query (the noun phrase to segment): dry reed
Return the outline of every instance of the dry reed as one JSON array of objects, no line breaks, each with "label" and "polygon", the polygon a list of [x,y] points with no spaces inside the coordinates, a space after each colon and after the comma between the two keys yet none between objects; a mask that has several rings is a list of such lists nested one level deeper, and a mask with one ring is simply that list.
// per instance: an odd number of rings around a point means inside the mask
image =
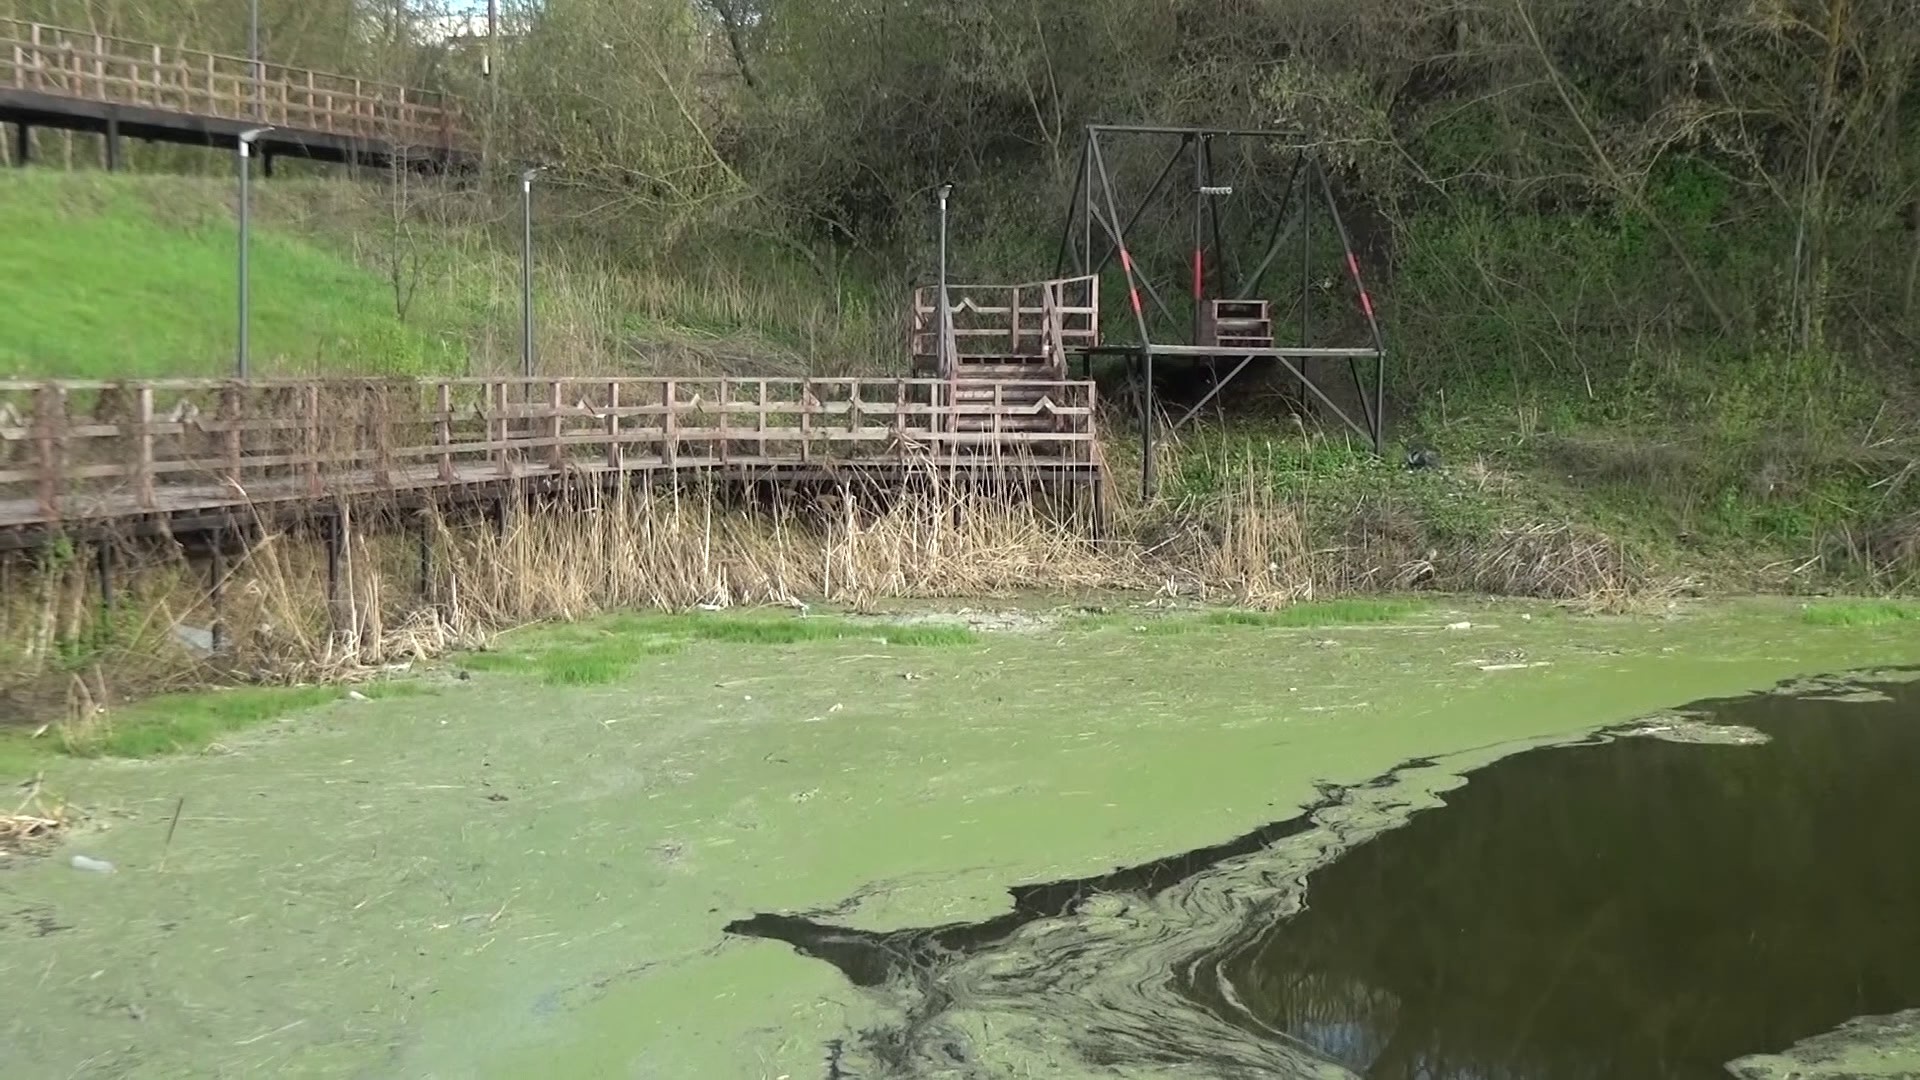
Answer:
[{"label": "dry reed", "polygon": [[[984,493],[929,473],[884,492],[846,487],[758,500],[718,480],[659,488],[594,489],[523,501],[506,520],[365,506],[339,508],[347,538],[330,595],[325,552],[315,535],[256,523],[244,552],[229,559],[217,614],[209,603],[208,566],[177,547],[124,552],[114,611],[106,611],[83,551],[0,566],[0,716],[21,720],[63,718],[62,734],[82,738],[113,701],[208,679],[308,683],[486,644],[499,630],[536,621],[577,619],[607,610],[753,606],[821,601],[859,608],[884,600],[1100,590],[1154,591],[1201,601],[1271,608],[1302,600],[1425,588],[1585,600],[1617,607],[1639,594],[1647,575],[1609,542],[1556,523],[1500,530],[1476,542],[1435,550],[1415,523],[1362,509],[1316,521],[1305,498],[1289,496],[1246,469],[1239,483],[1211,501],[1175,506],[1118,501],[1102,539],[1074,509],[1008,489]],[[197,647],[217,626],[219,651]]]}]

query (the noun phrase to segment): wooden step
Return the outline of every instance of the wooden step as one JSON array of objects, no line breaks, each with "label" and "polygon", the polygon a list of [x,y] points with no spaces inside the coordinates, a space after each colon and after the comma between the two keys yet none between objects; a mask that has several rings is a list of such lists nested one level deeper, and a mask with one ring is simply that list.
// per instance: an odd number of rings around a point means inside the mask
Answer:
[{"label": "wooden step", "polygon": [[997,426],[994,417],[961,416],[955,419],[955,430],[967,433],[995,432],[1012,433],[1050,432],[1059,429],[1052,417],[999,417]]},{"label": "wooden step", "polygon": [[1046,391],[1039,388],[1018,388],[1003,386],[957,383],[951,395],[955,402],[973,404],[991,404],[997,401],[1008,406],[1029,406],[1047,397]]},{"label": "wooden step", "polygon": [[954,373],[958,380],[977,382],[1012,381],[1057,381],[1053,377],[1059,369],[1034,365],[964,365]]}]

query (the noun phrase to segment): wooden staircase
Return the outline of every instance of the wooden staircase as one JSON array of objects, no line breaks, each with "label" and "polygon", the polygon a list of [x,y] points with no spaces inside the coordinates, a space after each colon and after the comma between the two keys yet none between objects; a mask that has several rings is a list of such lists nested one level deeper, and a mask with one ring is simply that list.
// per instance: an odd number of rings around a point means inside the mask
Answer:
[{"label": "wooden staircase", "polygon": [[[1098,341],[1098,281],[1090,276],[1007,286],[949,285],[944,321],[937,288],[922,288],[915,293],[911,337],[913,374],[947,379],[947,392],[957,408],[953,421],[958,432],[1004,434],[1057,431],[1062,420],[1051,412],[1067,379],[1067,351],[1092,347]],[[990,439],[979,444],[984,451],[996,451],[999,445]]]}]

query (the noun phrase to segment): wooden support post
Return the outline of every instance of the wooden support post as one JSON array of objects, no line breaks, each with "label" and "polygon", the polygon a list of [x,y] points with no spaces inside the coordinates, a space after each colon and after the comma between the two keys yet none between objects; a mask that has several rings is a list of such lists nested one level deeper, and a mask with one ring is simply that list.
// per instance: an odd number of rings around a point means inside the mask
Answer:
[{"label": "wooden support post", "polygon": [[860,407],[861,403],[859,379],[848,381],[848,408],[847,429],[850,434],[857,432],[862,421]]},{"label": "wooden support post", "polygon": [[14,124],[14,145],[13,164],[17,167],[25,167],[30,163],[31,157],[32,140],[31,127],[25,121]]},{"label": "wooden support post", "polygon": [[756,456],[763,463],[768,460],[767,437],[767,382],[763,379],[758,382],[756,412]]},{"label": "wooden support post", "polygon": [[436,419],[436,444],[441,448],[438,460],[438,477],[444,484],[453,481],[454,472],[451,454],[448,449],[451,444],[451,420],[452,404],[450,383],[442,381],[437,384]]},{"label": "wooden support post", "polygon": [[1002,420],[1004,405],[1004,382],[996,380],[993,387],[993,395],[992,416],[989,424],[992,441],[992,453],[995,463],[999,463],[1002,453]]},{"label": "wooden support post", "polygon": [[390,488],[392,483],[392,451],[394,441],[392,427],[390,392],[388,388],[375,384],[368,391],[372,396],[372,407],[370,411],[372,448],[374,452],[374,483],[381,488]]},{"label": "wooden support post", "polygon": [[121,143],[119,128],[118,109],[109,107],[107,114],[104,138],[104,164],[107,172],[117,172],[121,165],[120,155]]},{"label": "wooden support post", "polygon": [[136,412],[134,436],[134,463],[136,499],[142,511],[155,509],[153,410],[153,391],[151,385],[143,383],[136,389]]},{"label": "wooden support post", "polygon": [[565,453],[560,441],[562,433],[563,381],[555,378],[549,385],[549,414],[546,433],[549,444],[547,458],[549,466],[556,472],[564,471],[565,464]]},{"label": "wooden support post", "polygon": [[616,378],[608,381],[608,410],[605,422],[605,430],[607,441],[605,462],[608,469],[617,472],[624,469],[624,448],[620,441],[621,424],[619,415],[620,405],[620,382]]},{"label": "wooden support post", "polygon": [[670,468],[677,467],[677,405],[676,380],[667,378],[662,385],[662,420],[663,440],[662,457],[666,465]]},{"label": "wooden support post", "polygon": [[904,454],[904,446],[899,444],[905,437],[909,427],[906,406],[906,392],[907,384],[905,379],[898,379],[896,383],[896,391],[894,409],[893,429],[896,442],[895,452]]},{"label": "wooden support post", "polygon": [[493,384],[487,388],[491,415],[488,422],[489,438],[497,446],[495,451],[499,476],[509,479],[513,476],[513,465],[507,446],[510,436],[510,423],[507,413],[509,396],[508,385],[504,380]]},{"label": "wooden support post", "polygon": [[723,376],[718,382],[717,399],[719,418],[718,459],[723,466],[729,461],[729,432],[730,428],[729,381]]},{"label": "wooden support post", "polygon": [[58,521],[61,516],[61,502],[64,485],[66,390],[59,385],[45,384],[37,392],[34,425],[38,477],[37,494],[41,513],[48,521]]},{"label": "wooden support post", "polygon": [[801,382],[799,406],[800,411],[799,422],[801,443],[800,456],[803,465],[810,463],[811,457],[811,418],[816,400],[812,391],[812,379]]},{"label": "wooden support post", "polygon": [[309,498],[317,498],[321,492],[319,452],[319,389],[317,385],[310,384],[305,387],[303,409],[304,413],[303,452],[308,494]]},{"label": "wooden support post", "polygon": [[230,382],[221,388],[218,414],[221,423],[222,441],[222,482],[231,488],[243,490],[240,480],[241,442],[240,422],[240,386]]}]

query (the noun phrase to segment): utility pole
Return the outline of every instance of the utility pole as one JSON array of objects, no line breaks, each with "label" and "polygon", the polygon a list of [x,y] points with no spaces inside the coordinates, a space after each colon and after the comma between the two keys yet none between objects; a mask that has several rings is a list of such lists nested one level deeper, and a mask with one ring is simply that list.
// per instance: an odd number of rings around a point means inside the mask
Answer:
[{"label": "utility pole", "polygon": [[531,379],[534,372],[535,351],[534,346],[534,322],[532,292],[532,186],[534,178],[542,169],[536,165],[521,172],[523,222],[522,251],[522,376]]},{"label": "utility pole", "polygon": [[257,139],[273,129],[263,127],[243,131],[238,138],[238,243],[237,262],[238,328],[236,362],[236,377],[242,379],[249,377],[250,359],[250,195],[251,149]]},{"label": "utility pole", "polygon": [[948,224],[949,202],[953,187],[953,183],[945,183],[938,190],[939,224],[938,247],[938,300],[940,307],[938,323],[939,342],[936,351],[939,361],[939,376],[951,377],[958,359],[950,354],[951,330],[951,309],[948,291]]}]

